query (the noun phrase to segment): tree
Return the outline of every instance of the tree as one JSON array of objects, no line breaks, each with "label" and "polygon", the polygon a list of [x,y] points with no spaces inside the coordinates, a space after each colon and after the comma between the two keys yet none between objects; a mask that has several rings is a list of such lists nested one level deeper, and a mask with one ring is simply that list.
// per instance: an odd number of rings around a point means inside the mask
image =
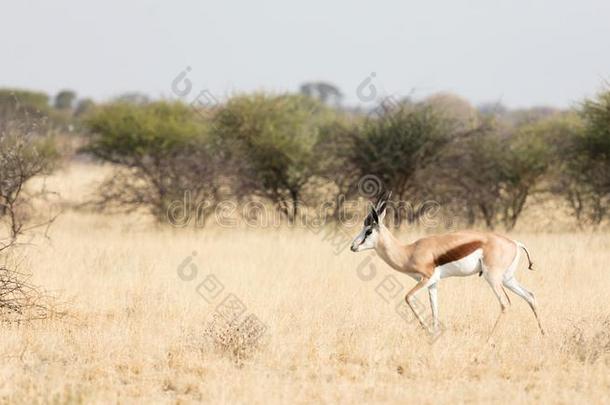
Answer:
[{"label": "tree", "polygon": [[7,123],[11,120],[15,122],[20,120],[25,121],[37,122],[37,124],[46,124],[46,120],[49,110],[49,97],[44,93],[13,89],[0,89],[0,126],[2,122]]},{"label": "tree", "polygon": [[551,150],[546,137],[546,125],[539,123],[531,124],[515,129],[497,122],[493,122],[454,148],[444,158],[440,167],[438,177],[442,181],[436,186],[444,190],[440,193],[452,197],[454,201],[446,201],[460,208],[465,207],[469,224],[475,223],[477,212],[488,228],[493,229],[501,222],[507,230],[514,228],[528,198],[539,181],[546,172],[551,160]]},{"label": "tree", "polygon": [[141,105],[147,104],[151,102],[149,96],[145,94],[138,92],[128,92],[120,95],[114,100],[117,102],[128,103],[132,104]]},{"label": "tree", "polygon": [[332,187],[327,194],[331,194],[334,201],[331,214],[331,218],[336,221],[340,221],[343,211],[344,203],[348,200],[358,196],[358,187],[359,179],[358,170],[352,158],[352,152],[354,137],[354,128],[361,124],[361,119],[351,120],[346,116],[339,114],[336,118],[320,126],[318,140],[314,147],[314,154],[316,158],[316,176],[330,183]]},{"label": "tree", "polygon": [[[385,189],[393,191],[393,197],[399,201],[398,206],[394,207],[394,224],[399,227],[404,219],[405,209],[413,208],[415,199],[425,199],[427,191],[426,179],[421,176],[425,169],[439,158],[443,149],[457,139],[466,134],[461,132],[454,126],[454,122],[445,118],[432,106],[425,104],[401,105],[394,109],[387,109],[377,118],[369,118],[363,124],[354,127],[349,158],[359,178],[372,175],[377,177]],[[414,220],[421,212],[410,212],[408,220]]]},{"label": "tree", "polygon": [[507,107],[499,101],[494,102],[485,102],[477,106],[478,113],[484,117],[505,116],[509,111]]},{"label": "tree", "polygon": [[76,99],[76,92],[69,90],[62,90],[55,96],[54,107],[60,110],[67,110],[72,108],[74,103]]},{"label": "tree", "polygon": [[440,115],[445,119],[452,121],[456,127],[463,131],[476,127],[479,123],[479,119],[477,111],[468,101],[461,97],[451,93],[444,92],[431,95],[424,100],[424,103],[431,106]]},{"label": "tree", "polygon": [[89,112],[95,107],[95,103],[92,99],[88,98],[86,98],[78,101],[74,112],[75,117],[81,117],[88,113]]},{"label": "tree", "polygon": [[343,95],[339,88],[332,84],[325,82],[306,82],[300,86],[300,92],[305,96],[314,98],[327,105],[338,107],[343,99]]},{"label": "tree", "polygon": [[521,126],[515,135],[504,142],[506,160],[500,161],[503,165],[500,178],[504,188],[500,200],[502,207],[502,221],[506,229],[510,230],[514,228],[528,198],[545,174],[549,166],[551,157],[551,149],[547,142],[544,122]]},{"label": "tree", "polygon": [[314,147],[318,141],[320,124],[329,117],[329,111],[313,99],[296,95],[270,95],[261,93],[234,97],[219,109],[213,120],[214,137],[223,152],[223,157],[234,170],[232,174],[234,193],[241,199],[254,194],[272,201],[291,223],[297,219],[303,188],[316,172],[315,166],[317,158],[314,153]]},{"label": "tree", "polygon": [[577,117],[572,116],[570,125],[566,126],[565,135],[557,141],[558,146],[557,153],[560,158],[556,164],[558,173],[555,184],[555,193],[564,196],[570,205],[578,222],[581,226],[585,220],[595,225],[599,224],[607,217],[610,204],[610,91],[602,91],[594,98],[585,100],[577,112]]},{"label": "tree", "polygon": [[534,107],[523,109],[512,110],[505,114],[504,118],[507,124],[509,124],[515,127],[527,124],[532,124],[552,117],[560,113],[560,111],[552,107],[538,106],[540,107]]},{"label": "tree", "polygon": [[[119,165],[121,170],[108,179],[102,188],[99,204],[109,208],[132,210],[142,206],[147,207],[158,220],[166,219],[172,204],[185,198],[185,192],[189,195],[189,209],[196,210],[200,207],[211,207],[218,199],[219,186],[216,174],[217,162],[207,136],[208,129],[192,109],[178,102],[158,102],[142,105],[123,102],[116,102],[101,107],[84,121],[93,135],[86,150],[101,159]],[[210,209],[196,212],[198,221],[210,213]],[[183,213],[190,217],[191,212]]]}]

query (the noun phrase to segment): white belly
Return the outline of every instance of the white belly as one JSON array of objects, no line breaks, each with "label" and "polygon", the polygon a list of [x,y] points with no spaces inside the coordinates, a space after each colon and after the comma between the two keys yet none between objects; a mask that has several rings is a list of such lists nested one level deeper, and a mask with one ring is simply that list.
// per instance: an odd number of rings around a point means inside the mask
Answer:
[{"label": "white belly", "polygon": [[456,261],[444,264],[435,268],[434,275],[440,279],[450,277],[460,277],[472,275],[478,273],[481,269],[480,259],[482,258],[483,253],[482,249],[477,249],[469,255],[462,258]]}]

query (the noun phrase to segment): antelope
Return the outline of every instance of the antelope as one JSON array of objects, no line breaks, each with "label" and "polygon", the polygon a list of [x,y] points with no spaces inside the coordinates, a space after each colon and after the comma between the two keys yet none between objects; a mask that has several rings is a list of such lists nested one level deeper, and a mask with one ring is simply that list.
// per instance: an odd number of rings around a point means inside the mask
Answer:
[{"label": "antelope", "polygon": [[524,244],[495,233],[466,230],[423,237],[410,244],[403,244],[397,240],[383,223],[390,194],[379,199],[376,205],[372,204],[361,231],[352,242],[351,251],[358,252],[373,249],[390,267],[415,279],[417,283],[405,296],[406,302],[415,315],[422,327],[427,329],[423,319],[414,306],[416,295],[424,289],[428,290],[434,330],[438,330],[438,297],[437,289],[439,280],[450,277],[462,277],[477,274],[485,278],[499,302],[501,311],[491,331],[491,336],[510,303],[510,298],[503,287],[507,288],[525,300],[533,312],[541,332],[544,336],[544,330],[539,319],[536,300],[533,293],[520,284],[514,276],[520,257],[520,248],[525,251],[529,264],[527,269],[534,270],[529,252]]}]

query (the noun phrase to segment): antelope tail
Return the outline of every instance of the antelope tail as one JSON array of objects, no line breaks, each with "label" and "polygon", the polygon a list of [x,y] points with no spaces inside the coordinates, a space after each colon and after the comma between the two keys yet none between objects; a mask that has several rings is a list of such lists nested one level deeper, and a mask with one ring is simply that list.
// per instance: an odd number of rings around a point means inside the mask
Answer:
[{"label": "antelope tail", "polygon": [[525,251],[528,261],[529,264],[528,267],[529,270],[534,270],[533,267],[533,263],[530,256],[529,252],[524,244],[520,243],[521,242],[516,242],[517,246]]}]

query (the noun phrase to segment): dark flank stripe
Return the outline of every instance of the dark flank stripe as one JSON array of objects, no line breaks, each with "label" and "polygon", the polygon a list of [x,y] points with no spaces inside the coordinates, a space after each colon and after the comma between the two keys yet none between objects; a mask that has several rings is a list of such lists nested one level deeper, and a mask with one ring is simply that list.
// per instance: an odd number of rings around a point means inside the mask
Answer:
[{"label": "dark flank stripe", "polygon": [[476,250],[482,247],[482,242],[478,241],[475,241],[463,244],[446,251],[435,258],[435,267],[437,267],[463,258],[474,252]]}]

